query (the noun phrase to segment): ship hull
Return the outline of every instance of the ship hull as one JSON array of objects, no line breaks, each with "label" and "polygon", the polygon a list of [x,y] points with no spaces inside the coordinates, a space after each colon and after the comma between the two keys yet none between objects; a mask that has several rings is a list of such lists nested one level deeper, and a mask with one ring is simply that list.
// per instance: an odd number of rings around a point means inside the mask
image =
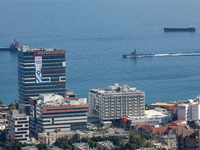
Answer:
[{"label": "ship hull", "polygon": [[131,58],[144,57],[153,57],[154,55],[153,54],[145,55],[147,54],[142,55],[141,53],[141,55],[139,54],[137,55],[121,55],[125,58]]},{"label": "ship hull", "polygon": [[164,31],[167,32],[187,32],[185,31],[191,32],[195,32],[195,28],[191,27],[189,28],[164,28]]},{"label": "ship hull", "polygon": [[0,47],[0,51],[18,51],[18,48],[12,48],[4,47]]}]

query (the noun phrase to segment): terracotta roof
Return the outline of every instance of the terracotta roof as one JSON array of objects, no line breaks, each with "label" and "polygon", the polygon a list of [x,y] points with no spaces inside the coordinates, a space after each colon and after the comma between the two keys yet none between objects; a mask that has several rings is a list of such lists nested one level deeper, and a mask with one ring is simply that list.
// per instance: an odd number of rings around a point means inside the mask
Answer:
[{"label": "terracotta roof", "polygon": [[145,130],[145,131],[150,133],[152,129],[153,133],[159,132],[157,131],[161,132],[165,132],[168,128],[168,126],[160,127],[154,127],[151,125],[147,123],[145,124],[139,124],[135,127],[140,128],[146,129]]},{"label": "terracotta roof", "polygon": [[169,125],[169,127],[168,125],[169,129],[177,129],[178,126],[176,125]]},{"label": "terracotta roof", "polygon": [[[161,127],[154,127],[151,125],[147,123],[143,124],[139,124],[135,127],[139,128],[143,128],[146,132],[150,133],[152,129],[153,133],[159,132],[157,131],[162,132],[164,132],[168,130],[169,129],[175,130],[174,129],[176,130],[178,126],[177,124],[171,124],[167,126]],[[186,126],[180,126],[178,127],[185,128],[186,128]],[[193,130],[193,128],[192,128],[189,126],[188,126],[190,130]],[[183,120],[179,122],[185,121],[186,120]]]},{"label": "terracotta roof", "polygon": [[148,125],[146,126],[152,126],[150,124],[146,123],[142,124],[139,124],[135,126],[138,128]]},{"label": "terracotta roof", "polygon": [[183,118],[182,120],[177,120],[170,123],[174,124],[177,124],[185,121]]},{"label": "terracotta roof", "polygon": [[162,127],[156,127],[158,128],[153,127],[153,133],[155,133],[159,131],[159,132],[163,132],[167,131],[168,127],[169,126],[166,126]]}]

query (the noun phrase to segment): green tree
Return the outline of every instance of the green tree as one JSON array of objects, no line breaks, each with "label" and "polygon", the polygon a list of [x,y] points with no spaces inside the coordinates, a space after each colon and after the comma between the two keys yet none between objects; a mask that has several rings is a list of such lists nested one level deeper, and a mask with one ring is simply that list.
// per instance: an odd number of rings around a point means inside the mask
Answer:
[{"label": "green tree", "polygon": [[42,133],[45,132],[46,129],[43,127],[41,130]]},{"label": "green tree", "polygon": [[151,142],[147,142],[145,146],[146,147],[154,147],[154,146]]},{"label": "green tree", "polygon": [[48,150],[49,148],[50,142],[49,138],[50,132],[47,132],[48,138]]},{"label": "green tree", "polygon": [[3,105],[3,103],[1,99],[0,101],[0,105]]},{"label": "green tree", "polygon": [[46,144],[42,144],[41,142],[41,144],[37,144],[36,147],[40,150],[45,150],[46,148]]}]

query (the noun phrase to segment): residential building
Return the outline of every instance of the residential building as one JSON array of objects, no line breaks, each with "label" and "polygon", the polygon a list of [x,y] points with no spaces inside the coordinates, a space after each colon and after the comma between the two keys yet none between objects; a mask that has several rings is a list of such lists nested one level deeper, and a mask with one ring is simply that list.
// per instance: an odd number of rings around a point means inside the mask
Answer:
[{"label": "residential building", "polygon": [[200,120],[200,97],[195,98],[197,99],[189,99],[187,102],[181,103],[177,106],[178,111],[177,116],[178,116],[178,120],[182,120],[181,119],[188,121],[192,121],[199,122]]},{"label": "residential building", "polygon": [[91,149],[88,144],[89,143],[83,143],[79,142],[81,143],[73,143],[74,149],[75,150],[90,150]]},{"label": "residential building", "polygon": [[25,147],[21,147],[21,150],[38,150],[36,146],[27,146]]},{"label": "residential building", "polygon": [[9,130],[8,137],[9,135],[9,140],[13,141],[14,140],[19,140],[21,142],[25,142],[29,140],[29,116],[28,116],[24,114],[20,114],[18,110],[14,110],[10,112],[10,115],[8,121],[9,126]]},{"label": "residential building", "polygon": [[94,115],[98,117],[100,121],[100,122],[107,121],[111,121],[117,119],[119,119],[130,116],[144,116],[145,104],[145,93],[142,91],[138,90],[134,87],[130,87],[126,85],[120,86],[117,84],[113,85],[115,86],[110,86],[106,88],[96,89],[90,89],[89,92],[90,115]]},{"label": "residential building", "polygon": [[184,128],[178,127],[177,132],[177,149],[182,150],[200,150],[200,143],[199,145],[200,137],[200,129],[192,130],[189,128],[188,129]]},{"label": "residential building", "polygon": [[100,141],[102,142],[98,142],[97,141],[96,146],[98,149],[102,148],[103,149],[110,150],[115,148],[114,144],[110,141]]},{"label": "residential building", "polygon": [[87,113],[89,110],[89,104],[86,103],[86,98],[72,99],[66,99],[62,96],[61,95],[49,94],[40,94],[39,97],[31,97],[30,100],[30,106],[31,104],[30,113],[30,128],[31,132],[37,131],[41,133],[44,128],[46,133],[47,132],[52,132],[56,130],[54,129],[58,129],[64,132],[66,131],[81,130],[86,130],[87,126]]},{"label": "residential building", "polygon": [[22,46],[18,53],[18,91],[19,107],[20,113],[24,113],[29,114],[30,105],[29,104],[29,97],[32,97],[39,96],[39,94],[50,93],[56,93],[60,95],[64,95],[65,93],[65,76],[66,78],[65,71],[65,50],[51,49],[46,49],[42,48],[38,49],[31,49],[27,46]]},{"label": "residential building", "polygon": [[128,118],[130,125],[130,126],[134,126],[138,124],[142,124],[147,123],[153,125],[157,125],[162,123],[166,124],[172,121],[172,117],[171,115],[166,109],[160,108],[157,107],[157,108],[150,110],[145,110],[145,116],[141,116],[129,117]]},{"label": "residential building", "polygon": [[177,150],[177,145],[176,134],[168,134],[170,135],[166,135],[160,136],[160,139],[159,139],[162,144],[166,144],[168,148],[168,149],[173,150]]}]

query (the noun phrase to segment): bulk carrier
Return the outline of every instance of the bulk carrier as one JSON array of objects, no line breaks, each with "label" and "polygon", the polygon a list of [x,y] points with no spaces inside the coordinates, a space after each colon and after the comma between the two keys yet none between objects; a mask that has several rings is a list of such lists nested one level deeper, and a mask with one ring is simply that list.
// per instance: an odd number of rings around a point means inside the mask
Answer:
[{"label": "bulk carrier", "polygon": [[10,43],[10,47],[0,47],[0,51],[18,51],[19,47],[19,43],[14,39],[14,40],[15,41]]},{"label": "bulk carrier", "polygon": [[174,32],[185,31],[194,32],[195,30],[195,28],[193,27],[190,27],[186,28],[164,28],[164,31],[167,32]]}]

